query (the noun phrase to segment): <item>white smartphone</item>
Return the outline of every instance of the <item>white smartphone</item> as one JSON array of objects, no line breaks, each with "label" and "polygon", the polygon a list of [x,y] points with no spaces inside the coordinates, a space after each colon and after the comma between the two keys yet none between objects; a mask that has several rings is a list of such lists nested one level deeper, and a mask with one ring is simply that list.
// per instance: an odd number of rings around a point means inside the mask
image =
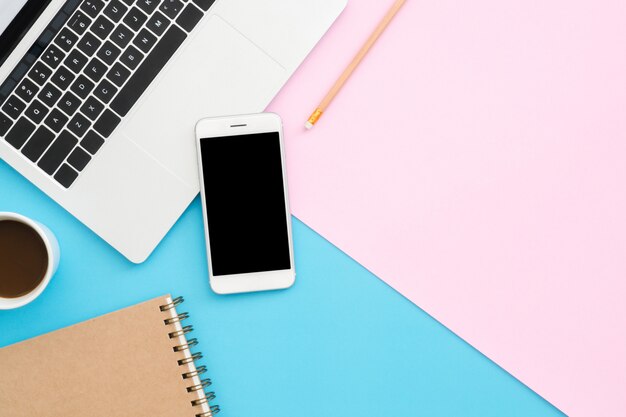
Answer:
[{"label": "white smartphone", "polygon": [[203,119],[196,124],[201,193],[211,288],[217,293],[224,294],[289,288],[295,282],[295,272],[290,214],[281,118],[273,113]]}]

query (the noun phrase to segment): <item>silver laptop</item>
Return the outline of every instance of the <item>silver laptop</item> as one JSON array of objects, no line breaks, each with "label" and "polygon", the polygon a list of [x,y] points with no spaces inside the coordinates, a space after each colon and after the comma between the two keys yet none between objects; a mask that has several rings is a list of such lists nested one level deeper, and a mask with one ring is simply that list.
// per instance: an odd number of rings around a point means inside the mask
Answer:
[{"label": "silver laptop", "polygon": [[194,135],[194,125],[202,117],[259,112],[263,110],[344,8],[345,0],[0,0],[0,157],[22,174],[130,260],[138,264],[147,258],[199,191]]}]

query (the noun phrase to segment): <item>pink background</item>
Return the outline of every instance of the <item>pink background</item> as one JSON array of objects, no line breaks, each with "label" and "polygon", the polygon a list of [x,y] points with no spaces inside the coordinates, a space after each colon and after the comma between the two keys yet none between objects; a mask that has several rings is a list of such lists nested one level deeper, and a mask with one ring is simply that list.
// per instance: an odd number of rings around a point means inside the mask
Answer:
[{"label": "pink background", "polygon": [[305,132],[302,124],[393,1],[351,0],[343,15],[268,109],[283,116],[287,141],[291,201],[294,214],[563,411],[572,415],[615,416],[626,415],[626,33],[626,1],[583,1],[409,0],[313,131]]}]

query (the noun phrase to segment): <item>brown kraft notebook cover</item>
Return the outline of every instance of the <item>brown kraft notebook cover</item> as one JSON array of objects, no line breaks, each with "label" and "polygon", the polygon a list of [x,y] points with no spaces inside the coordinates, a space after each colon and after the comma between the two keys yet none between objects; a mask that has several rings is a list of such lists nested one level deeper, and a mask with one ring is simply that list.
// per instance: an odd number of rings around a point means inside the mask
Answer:
[{"label": "brown kraft notebook cover", "polygon": [[187,317],[187,313],[177,314],[176,307],[183,299],[164,296],[75,325],[0,349],[0,415],[15,417],[85,417],[125,417],[129,416],[172,417],[210,417],[219,411],[218,407],[209,405],[214,393],[204,391],[211,381],[199,379],[206,367],[195,367],[194,360],[202,356],[192,353],[189,349],[197,342],[193,339],[187,341],[186,334],[193,329],[180,323]]}]

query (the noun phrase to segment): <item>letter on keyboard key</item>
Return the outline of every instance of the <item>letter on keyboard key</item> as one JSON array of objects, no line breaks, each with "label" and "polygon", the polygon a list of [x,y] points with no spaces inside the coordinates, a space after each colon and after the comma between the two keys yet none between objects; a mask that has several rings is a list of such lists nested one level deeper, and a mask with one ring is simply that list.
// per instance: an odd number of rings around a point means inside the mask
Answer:
[{"label": "letter on keyboard key", "polygon": [[120,48],[125,48],[133,37],[134,33],[127,27],[123,24],[120,23],[116,29],[112,33],[110,39]]},{"label": "letter on keyboard key", "polygon": [[148,53],[152,46],[156,43],[157,39],[151,32],[144,28],[138,34],[133,41],[134,44],[145,53]]},{"label": "letter on keyboard key", "polygon": [[48,112],[49,111],[47,107],[42,104],[39,100],[35,99],[27,109],[26,108],[25,115],[38,125],[41,122]]},{"label": "letter on keyboard key", "polygon": [[91,31],[99,37],[104,40],[110,33],[114,29],[114,24],[111,22],[104,16],[100,16],[94,23],[91,27]]},{"label": "letter on keyboard key", "polygon": [[104,9],[104,14],[114,22],[116,23],[120,21],[120,20],[124,15],[128,9],[125,5],[118,0],[114,0]]},{"label": "letter on keyboard key", "polygon": [[97,100],[93,97],[89,97],[81,107],[80,111],[90,119],[93,121],[98,117],[104,108],[104,105]]},{"label": "letter on keyboard key", "polygon": [[123,22],[134,31],[138,31],[148,18],[142,11],[135,7],[133,7],[129,13],[124,18]]},{"label": "letter on keyboard key", "polygon": [[76,179],[78,177],[78,173],[71,168],[68,164],[64,164],[58,171],[54,177],[64,188],[69,188]]},{"label": "letter on keyboard key", "polygon": [[150,14],[155,10],[159,3],[159,1],[157,0],[137,0],[137,6],[142,9],[145,13],[149,15]]},{"label": "letter on keyboard key", "polygon": [[74,49],[68,56],[64,62],[67,67],[75,73],[78,74],[81,70],[86,64],[89,59],[83,54],[76,49]]},{"label": "letter on keyboard key", "polygon": [[161,70],[163,67],[186,38],[186,34],[176,26],[171,26],[149,55],[145,59],[111,103],[111,108],[121,116],[125,116]]},{"label": "letter on keyboard key", "polygon": [[155,12],[146,25],[146,26],[158,36],[161,36],[168,26],[169,26],[170,22],[163,14],[159,12]]},{"label": "letter on keyboard key", "polygon": [[55,107],[45,120],[45,124],[53,130],[58,133],[65,125],[69,119],[69,118],[62,113],[57,109]]},{"label": "letter on keyboard key", "polygon": [[67,128],[79,138],[83,136],[89,128],[91,124],[89,120],[79,113],[77,113],[68,124]]},{"label": "letter on keyboard key", "polygon": [[94,125],[94,130],[96,131],[105,138],[108,138],[115,129],[121,120],[119,117],[109,110],[107,108]]},{"label": "letter on keyboard key", "polygon": [[102,43],[99,39],[89,32],[81,38],[76,47],[81,50],[84,54],[88,56],[92,56],[98,49]]},{"label": "letter on keyboard key", "polygon": [[127,80],[130,75],[130,71],[120,64],[116,63],[107,74],[106,77],[119,87]]},{"label": "letter on keyboard key", "polygon": [[8,133],[5,139],[10,144],[17,149],[20,149],[35,129],[35,125],[22,116],[16,123],[13,127]]},{"label": "letter on keyboard key", "polygon": [[45,153],[37,165],[49,175],[52,175],[66,158],[76,145],[78,141],[72,134],[65,130],[64,130]]}]

